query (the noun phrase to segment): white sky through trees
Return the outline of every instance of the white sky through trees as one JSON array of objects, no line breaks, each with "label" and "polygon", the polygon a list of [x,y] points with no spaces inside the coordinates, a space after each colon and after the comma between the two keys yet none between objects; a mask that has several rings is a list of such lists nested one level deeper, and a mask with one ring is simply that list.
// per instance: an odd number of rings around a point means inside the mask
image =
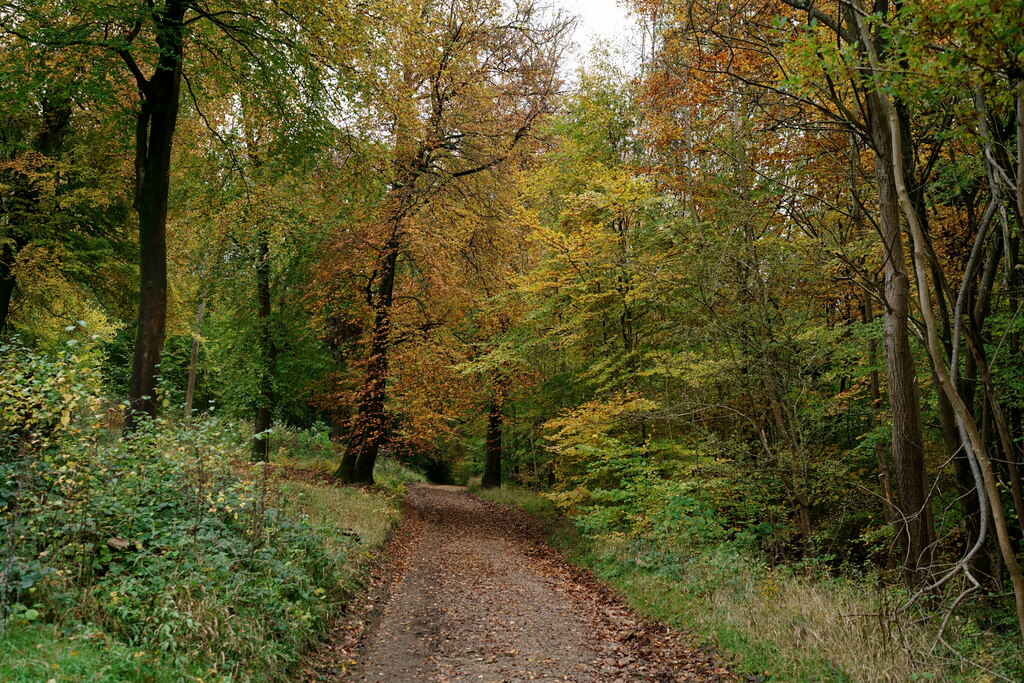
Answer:
[{"label": "white sky through trees", "polygon": [[625,50],[625,57],[627,64],[635,63],[637,56],[631,53],[636,52],[636,21],[617,0],[553,0],[552,5],[580,18],[573,39],[576,46],[573,54],[568,55],[564,67],[566,76],[573,78],[579,65],[585,62],[587,55],[595,44],[603,41],[609,43],[611,47]]}]

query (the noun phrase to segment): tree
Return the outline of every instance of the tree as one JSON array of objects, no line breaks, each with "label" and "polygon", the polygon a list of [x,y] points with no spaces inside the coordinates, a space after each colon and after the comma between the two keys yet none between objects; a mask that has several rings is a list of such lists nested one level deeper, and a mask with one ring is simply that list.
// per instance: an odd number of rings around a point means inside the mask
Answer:
[{"label": "tree", "polygon": [[273,8],[257,3],[222,7],[194,0],[171,0],[125,6],[93,3],[85,7],[9,1],[0,6],[0,26],[7,32],[39,50],[58,50],[111,67],[111,60],[119,61],[136,90],[134,117],[135,143],[134,204],[138,219],[139,261],[139,304],[137,333],[128,393],[129,405],[125,423],[130,430],[134,426],[136,413],[157,414],[156,382],[165,335],[167,312],[167,220],[173,146],[186,63],[186,51],[213,55],[214,63],[223,62],[234,68],[233,61],[252,64],[252,69],[240,69],[238,75],[258,75],[273,84],[275,73],[301,73],[300,62],[307,69],[303,77],[314,83],[317,71],[314,60],[303,60],[302,40],[316,41],[318,23],[306,20],[318,12],[303,5]]},{"label": "tree", "polygon": [[[792,40],[788,27],[812,21],[832,31],[833,38],[855,44],[850,24],[794,0],[787,12],[772,3],[749,3],[738,15],[725,15],[716,4],[693,3],[691,12],[672,15],[679,29],[666,44],[666,53],[676,45],[683,46],[683,55],[692,55],[695,72],[723,82],[725,88],[757,93],[758,108],[778,127],[793,127],[795,142],[807,136],[801,132],[809,117],[821,117],[827,126],[838,125],[865,139],[869,146],[884,157],[888,138],[881,134],[874,93],[867,87],[855,94],[867,101],[868,116],[854,114],[846,98],[850,93],[837,87],[830,72],[824,80],[791,80],[814,89],[812,95],[778,82],[802,66],[783,52],[787,41]],[[892,429],[891,454],[896,476],[897,534],[903,548],[908,583],[917,587],[926,581],[931,563],[930,549],[934,540],[925,476],[921,410],[909,330],[910,282],[904,261],[899,212],[891,170],[885,163],[875,163],[884,266],[884,285],[878,293],[883,302],[885,358]],[[829,194],[811,177],[806,193],[812,201]],[[817,40],[822,31],[809,30],[807,35]],[[817,42],[818,54],[826,54]]]},{"label": "tree", "polygon": [[207,364],[219,370],[204,377],[201,388],[229,416],[253,421],[255,437],[251,443],[254,459],[266,459],[271,439],[269,429],[279,418],[288,425],[306,427],[313,421],[312,384],[320,380],[327,364],[326,349],[316,340],[309,293],[312,268],[323,251],[331,225],[344,219],[335,207],[347,205],[353,196],[336,176],[350,174],[339,166],[332,150],[339,141],[339,130],[323,120],[324,111],[290,100],[288,111],[278,111],[277,103],[248,94],[240,101],[228,83],[220,93],[207,90],[201,110],[186,107],[182,122],[189,138],[203,142],[176,152],[171,273],[175,282],[179,321],[204,307],[203,347]]},{"label": "tree", "polygon": [[[689,46],[678,63],[730,84],[737,90],[752,88],[765,100],[783,105],[786,116],[768,116],[777,129],[806,140],[817,138],[829,155],[850,160],[850,168],[859,169],[861,144],[869,149],[877,211],[868,215],[876,222],[884,282],[879,290],[865,258],[845,259],[844,267],[883,307],[888,408],[892,426],[893,497],[887,503],[901,548],[905,582],[920,593],[937,590],[965,570],[971,591],[979,585],[971,561],[984,547],[986,509],[991,509],[998,551],[1013,585],[1024,631],[1024,581],[1016,562],[990,451],[1001,450],[1009,462],[1017,462],[1001,400],[985,378],[987,318],[999,269],[1008,283],[1015,279],[1016,249],[1012,232],[1003,228],[1003,245],[989,245],[989,225],[1010,213],[1010,169],[1006,117],[1014,118],[1014,106],[989,88],[1017,84],[1019,71],[1016,31],[993,32],[989,15],[1005,26],[1015,25],[998,1],[979,14],[977,5],[955,5],[944,18],[948,24],[971,27],[952,41],[930,29],[937,22],[929,5],[896,3],[815,5],[797,0],[787,0],[782,4],[751,2],[730,13],[715,3],[689,3],[683,12],[665,3],[638,3],[652,18],[672,26],[660,54],[671,69],[672,45]],[[934,402],[948,456],[956,461],[977,502],[963,507],[972,539],[950,571],[937,570],[932,485],[926,473],[922,396]],[[826,222],[800,207],[802,203],[841,225],[848,222],[842,205],[815,176],[797,180],[804,195],[793,217],[811,233]],[[921,340],[933,395],[918,385],[913,335]],[[865,203],[856,181],[847,183],[860,221]],[[980,135],[955,123],[966,118],[980,121]],[[964,157],[974,158],[984,175],[965,170]],[[967,34],[988,36],[991,52]],[[1004,476],[1015,489],[1013,467],[1007,467]],[[990,116],[989,103],[1003,111],[1001,119]],[[971,388],[979,378],[984,397]]]},{"label": "tree", "polygon": [[558,18],[546,24],[540,7],[532,2],[515,4],[506,17],[499,2],[469,3],[453,0],[441,3],[417,3],[392,15],[385,29],[392,52],[383,68],[385,75],[373,95],[373,106],[388,125],[391,145],[386,160],[386,195],[372,217],[377,254],[362,287],[372,318],[369,325],[365,372],[349,431],[348,444],[336,476],[347,482],[372,483],[375,460],[389,433],[386,403],[396,283],[420,211],[444,193],[471,197],[483,177],[492,183],[500,183],[499,171],[550,106],[557,87],[555,68],[564,43],[567,23]]}]

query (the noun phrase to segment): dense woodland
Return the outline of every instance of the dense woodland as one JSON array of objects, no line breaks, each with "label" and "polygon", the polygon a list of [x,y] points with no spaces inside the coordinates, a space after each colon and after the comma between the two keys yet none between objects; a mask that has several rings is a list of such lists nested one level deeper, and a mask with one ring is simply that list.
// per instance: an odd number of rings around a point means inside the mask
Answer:
[{"label": "dense woodland", "polygon": [[[907,655],[924,672],[938,656],[964,672],[1022,675],[1024,495],[1024,259],[1024,11],[1013,0],[951,0],[939,2],[628,0],[643,33],[639,55],[596,50],[577,73],[565,72],[574,19],[532,0],[361,2],[146,0],[141,2],[1,0],[0,10],[0,495],[5,548],[0,557],[3,620],[62,620],[96,586],[129,594],[163,571],[144,567],[143,546],[171,547],[155,522],[135,561],[117,560],[126,519],[161,519],[209,494],[216,530],[185,516],[175,534],[229,534],[232,499],[260,523],[239,523],[239,552],[309,545],[289,521],[264,538],[265,508],[226,475],[206,475],[198,456],[216,452],[233,462],[274,460],[298,442],[348,483],[369,484],[382,463],[400,462],[436,481],[543,491],[583,534],[612,548],[619,562],[669,575],[697,555],[820,581],[849,580],[875,596],[867,608],[901,647],[900,623],[929,628],[927,656]],[[128,643],[147,642],[124,603],[95,605],[89,618]],[[149,624],[179,618],[181,603],[150,606]],[[191,636],[183,616],[167,652]],[[310,547],[298,565],[317,567],[320,550]]]}]

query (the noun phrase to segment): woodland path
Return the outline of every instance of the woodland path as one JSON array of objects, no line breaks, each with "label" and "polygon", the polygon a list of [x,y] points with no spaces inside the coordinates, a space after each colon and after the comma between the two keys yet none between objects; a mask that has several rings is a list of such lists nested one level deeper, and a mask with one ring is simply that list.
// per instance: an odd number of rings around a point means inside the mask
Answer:
[{"label": "woodland path", "polygon": [[522,512],[482,500],[457,487],[416,485],[407,492],[405,516],[370,594],[336,628],[332,642],[319,652],[306,680],[399,683],[418,681],[701,681],[735,681],[682,635],[662,625],[641,620],[596,579],[565,562],[543,542],[538,526]]}]

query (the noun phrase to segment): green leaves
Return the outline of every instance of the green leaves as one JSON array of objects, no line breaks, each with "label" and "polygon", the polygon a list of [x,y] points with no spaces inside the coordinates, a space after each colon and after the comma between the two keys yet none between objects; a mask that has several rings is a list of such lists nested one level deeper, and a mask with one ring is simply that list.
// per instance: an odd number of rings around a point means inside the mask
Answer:
[{"label": "green leaves", "polygon": [[[230,462],[244,460],[246,449],[242,436],[215,418],[179,430],[160,422],[147,423],[129,438],[109,429],[96,343],[85,340],[57,359],[36,353],[13,341],[0,346],[0,512],[16,543],[3,545],[2,560],[11,613],[0,618],[27,621],[58,617],[72,611],[80,618],[100,623],[124,643],[155,653],[167,662],[194,665],[201,662],[227,676],[257,670],[266,675],[281,671],[324,624],[332,603],[322,598],[337,587],[339,558],[329,556],[311,527],[279,512],[253,480],[258,471],[239,480]],[[217,641],[216,653],[209,648],[210,637]]]}]

